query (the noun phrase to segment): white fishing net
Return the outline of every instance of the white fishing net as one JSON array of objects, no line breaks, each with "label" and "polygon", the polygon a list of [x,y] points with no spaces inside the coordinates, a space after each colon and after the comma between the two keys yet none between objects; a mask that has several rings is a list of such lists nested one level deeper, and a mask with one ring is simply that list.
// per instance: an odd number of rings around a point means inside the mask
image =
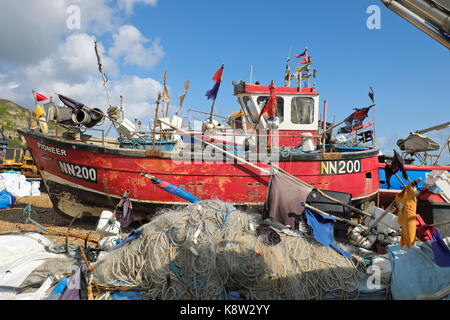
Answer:
[{"label": "white fishing net", "polygon": [[344,299],[358,295],[357,267],[352,260],[344,257],[331,248],[322,246],[310,236],[300,236],[292,232],[283,232],[280,226],[272,224],[282,240],[275,245],[267,244],[256,232],[256,227],[262,222],[259,214],[240,211],[234,207],[219,201],[204,201],[176,209],[166,209],[154,217],[151,222],[143,226],[141,236],[108,254],[96,271],[96,277],[99,282],[106,284],[121,282],[133,286],[141,286],[144,290],[144,297],[148,299],[197,299],[202,300],[227,299],[227,293],[231,290],[237,291],[248,299],[263,299],[267,300],[282,299],[321,299],[328,293],[339,299]]}]

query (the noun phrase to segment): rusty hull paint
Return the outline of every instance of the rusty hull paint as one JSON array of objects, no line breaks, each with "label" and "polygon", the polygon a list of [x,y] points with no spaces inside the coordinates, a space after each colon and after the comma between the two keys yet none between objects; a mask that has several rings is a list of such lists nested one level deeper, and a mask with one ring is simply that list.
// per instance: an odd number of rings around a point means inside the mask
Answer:
[{"label": "rusty hull paint", "polygon": [[[92,147],[92,151],[84,145],[62,143],[43,136],[24,133],[23,134],[39,168],[61,179],[58,183],[45,181],[52,193],[52,200],[63,212],[71,210],[69,203],[77,203],[81,205],[76,211],[84,210],[97,216],[100,207],[112,210],[125,190],[129,189],[135,213],[145,215],[151,204],[187,204],[184,200],[156,187],[147,179],[140,176],[141,172],[149,173],[172,184],[177,185],[201,199],[217,199],[237,205],[241,204],[260,205],[265,201],[269,177],[248,165],[235,162],[222,164],[203,162],[197,163],[189,161],[174,161],[166,157],[145,157],[147,151],[123,150],[118,154],[105,148]],[[361,172],[342,175],[319,175],[320,162],[311,155],[305,161],[299,161],[300,157],[292,157],[293,161],[282,161],[275,163],[285,170],[320,189],[338,191],[351,193],[355,199],[375,193],[379,188],[378,169],[378,159],[376,155],[368,155],[361,157],[361,153],[343,155],[347,158],[360,158],[361,162]],[[56,160],[64,161],[78,165],[97,168],[97,183],[82,180],[62,174]],[[65,149],[67,156],[50,153],[37,146],[38,141],[43,144]],[[340,155],[330,154],[331,159],[341,159]],[[266,164],[260,163],[261,168],[269,168]],[[58,195],[63,193],[73,195],[71,197]],[[372,179],[366,178],[369,172]],[[79,185],[78,189],[72,186]]]}]

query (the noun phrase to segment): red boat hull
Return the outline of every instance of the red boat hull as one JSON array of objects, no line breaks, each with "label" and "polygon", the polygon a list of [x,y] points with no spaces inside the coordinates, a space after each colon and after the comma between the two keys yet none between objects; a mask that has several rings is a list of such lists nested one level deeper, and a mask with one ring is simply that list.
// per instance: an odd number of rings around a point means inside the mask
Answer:
[{"label": "red boat hull", "polygon": [[[103,210],[112,210],[125,190],[129,189],[135,215],[144,216],[153,214],[155,207],[162,205],[186,204],[186,201],[153,185],[149,180],[141,176],[142,172],[148,173],[160,179],[180,187],[200,199],[216,199],[236,205],[262,205],[266,198],[269,176],[246,164],[236,162],[219,164],[209,160],[189,161],[174,160],[163,153],[154,153],[149,150],[135,150],[103,147],[87,143],[55,139],[31,130],[19,130],[26,140],[56,210],[70,216],[81,214],[85,216],[99,216]],[[379,187],[377,149],[359,152],[329,153],[322,157],[321,153],[301,157],[281,158],[276,164],[283,169],[322,190],[329,190],[350,193],[355,201],[366,199],[375,195]],[[360,166],[358,172],[339,174],[339,161],[354,162]],[[269,165],[259,162],[255,165],[268,170]]]}]

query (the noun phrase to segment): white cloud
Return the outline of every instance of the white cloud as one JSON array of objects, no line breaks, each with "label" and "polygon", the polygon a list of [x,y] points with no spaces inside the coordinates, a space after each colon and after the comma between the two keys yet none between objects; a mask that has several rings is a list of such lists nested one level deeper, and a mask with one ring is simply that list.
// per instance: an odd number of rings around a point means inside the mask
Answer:
[{"label": "white cloud", "polygon": [[150,69],[159,62],[164,55],[164,51],[160,43],[159,39],[154,40],[149,47],[143,46],[151,41],[145,38],[137,28],[131,25],[124,25],[119,28],[118,33],[114,34],[113,37],[114,42],[109,50],[109,54],[113,57],[120,58],[118,57],[123,57],[125,63],[132,64],[148,69]]},{"label": "white cloud", "polygon": [[[110,7],[112,0],[18,0],[10,3],[0,2],[0,21],[7,23],[9,32],[0,32],[0,98],[7,99],[34,110],[35,106],[31,91],[35,90],[53,99],[58,104],[63,105],[54,93],[60,93],[80,101],[89,106],[99,108],[106,112],[108,105],[103,80],[99,72],[94,47],[94,39],[99,39],[98,46],[105,72],[108,78],[108,86],[112,104],[118,106],[123,95],[124,114],[128,119],[153,117],[157,93],[163,88],[159,82],[150,78],[122,75],[120,71],[120,62],[150,68],[159,62],[164,53],[158,40],[150,41],[135,27],[129,24],[121,26],[122,17],[117,9]],[[68,5],[79,5],[81,14],[81,30],[68,30],[66,26],[67,10]],[[156,1],[124,1],[123,5],[132,8],[137,2],[156,6]],[[113,40],[110,50],[104,49],[109,37]]]},{"label": "white cloud", "polygon": [[156,6],[157,4],[157,0],[119,0],[118,2],[119,8],[125,10],[126,14],[130,15],[131,14],[133,13],[134,6],[137,4],[143,4],[152,6]]},{"label": "white cloud", "polygon": [[[0,20],[4,29],[0,34],[0,62],[16,65],[31,64],[38,62],[52,53],[61,41],[61,37],[75,33],[92,32],[98,34],[113,30],[120,19],[117,15],[117,10],[107,5],[110,0],[16,0],[14,1],[0,1]],[[80,29],[70,30],[66,24],[72,13],[66,11],[72,5],[78,6],[80,10]]]},{"label": "white cloud", "polygon": [[[95,45],[94,43],[95,37],[84,33],[74,34],[67,37],[65,41],[58,49],[57,55],[71,70],[79,72],[87,72],[89,73],[98,72],[98,66],[97,57],[95,53]],[[105,55],[105,50],[102,44],[98,42],[98,49],[103,67],[106,74],[106,71],[116,77],[118,73],[118,68],[113,59]]]},{"label": "white cloud", "polygon": [[155,80],[150,78],[142,78],[135,76],[126,76],[121,79],[121,81],[113,84],[110,98],[120,102],[120,96],[123,95],[124,110],[124,114],[129,117],[142,117],[149,118],[150,115],[154,114],[155,109],[154,104],[157,98],[158,92],[161,92],[163,87],[162,84]]},{"label": "white cloud", "polygon": [[63,1],[53,0],[38,0],[34,1],[20,0],[14,1],[0,1],[0,19],[3,29],[0,33],[0,61],[15,64],[20,64],[34,62],[38,61],[52,52],[55,46],[59,41],[59,37],[63,31],[65,23],[65,5]]}]

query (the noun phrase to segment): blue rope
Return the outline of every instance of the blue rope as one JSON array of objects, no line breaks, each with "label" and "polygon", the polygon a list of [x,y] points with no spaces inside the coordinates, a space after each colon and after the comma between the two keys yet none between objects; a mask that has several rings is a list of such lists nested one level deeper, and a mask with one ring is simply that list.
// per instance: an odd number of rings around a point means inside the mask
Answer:
[{"label": "blue rope", "polygon": [[[178,271],[178,270],[173,261],[172,262],[171,260],[170,265],[177,278],[183,283],[188,286],[195,287],[193,286],[197,286],[199,288],[203,288],[204,286],[204,282],[199,278],[193,279],[195,280],[190,283],[187,283],[181,276]],[[177,300],[181,299],[181,297],[185,294],[186,290],[182,291],[177,297]]]},{"label": "blue rope", "polygon": [[238,211],[237,209],[233,209],[235,210],[228,211],[226,212],[223,224],[222,225],[217,227],[217,229],[219,229],[225,227],[225,226],[227,222],[228,217],[231,212]]}]

